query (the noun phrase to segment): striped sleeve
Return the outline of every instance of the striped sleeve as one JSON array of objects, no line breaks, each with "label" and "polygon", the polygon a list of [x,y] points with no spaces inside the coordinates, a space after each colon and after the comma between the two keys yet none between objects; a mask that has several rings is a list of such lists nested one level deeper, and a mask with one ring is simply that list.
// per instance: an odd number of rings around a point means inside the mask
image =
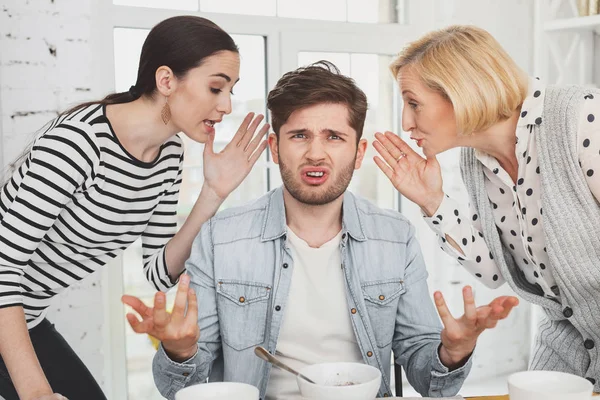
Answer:
[{"label": "striped sleeve", "polygon": [[35,141],[28,157],[3,187],[0,196],[1,219],[0,226],[0,308],[22,304],[20,283],[31,257],[65,205],[70,202],[73,194],[93,173],[94,167],[99,155],[98,147],[86,131],[76,125],[63,122],[41,136]]},{"label": "striped sleeve", "polygon": [[144,273],[148,281],[159,291],[166,291],[177,283],[177,277],[171,281],[166,261],[166,253],[165,249],[168,242],[177,232],[177,207],[180,187],[182,182],[183,154],[180,158],[179,168],[174,182],[168,191],[162,197],[151,217],[145,230],[142,235],[143,263]]}]

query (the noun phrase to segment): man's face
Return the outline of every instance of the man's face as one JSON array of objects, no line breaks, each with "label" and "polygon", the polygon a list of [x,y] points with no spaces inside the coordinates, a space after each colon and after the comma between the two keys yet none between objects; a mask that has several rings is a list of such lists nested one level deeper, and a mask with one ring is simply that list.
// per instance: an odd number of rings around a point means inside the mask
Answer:
[{"label": "man's face", "polygon": [[293,112],[285,123],[281,126],[278,139],[273,133],[268,139],[274,162],[279,165],[285,189],[299,202],[310,205],[322,205],[330,203],[342,195],[348,187],[354,170],[360,168],[365,152],[367,144],[366,140],[361,140],[357,147],[357,133],[349,124],[349,113],[347,105],[325,103],[312,106]]}]

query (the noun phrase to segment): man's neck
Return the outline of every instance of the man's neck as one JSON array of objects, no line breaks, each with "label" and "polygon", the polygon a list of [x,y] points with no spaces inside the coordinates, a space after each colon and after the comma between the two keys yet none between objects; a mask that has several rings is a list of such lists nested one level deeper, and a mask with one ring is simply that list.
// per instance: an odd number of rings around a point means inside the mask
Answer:
[{"label": "man's neck", "polygon": [[300,202],[296,199],[284,188],[283,192],[286,215],[286,222],[288,227],[311,247],[318,248],[332,239],[339,233],[342,228],[342,215],[343,195],[329,204],[321,205],[308,205]]}]

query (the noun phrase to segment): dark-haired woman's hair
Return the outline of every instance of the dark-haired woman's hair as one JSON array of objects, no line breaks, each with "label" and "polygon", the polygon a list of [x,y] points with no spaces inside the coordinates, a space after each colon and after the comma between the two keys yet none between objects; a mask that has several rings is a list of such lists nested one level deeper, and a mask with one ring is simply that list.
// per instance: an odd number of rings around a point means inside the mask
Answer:
[{"label": "dark-haired woman's hair", "polygon": [[190,69],[200,66],[207,57],[222,51],[240,52],[232,37],[210,20],[195,16],[177,16],[165,20],[154,26],[148,35],[143,45],[140,58],[136,83],[128,91],[110,94],[101,100],[83,103],[61,113],[61,115],[69,114],[94,104],[118,104],[131,102],[142,96],[152,96],[156,89],[155,72],[161,66],[168,66],[177,78],[182,79]]},{"label": "dark-haired woman's hair", "polygon": [[[155,72],[160,66],[168,66],[179,80],[190,70],[201,65],[206,58],[222,51],[228,51],[239,53],[239,49],[230,35],[210,20],[195,16],[177,16],[162,21],[152,28],[143,44],[138,69],[137,79],[135,83],[128,91],[110,94],[101,100],[87,102],[79,104],[59,114],[59,116],[67,115],[94,104],[110,105],[132,102],[143,96],[153,96],[156,90]],[[8,165],[9,176],[23,162],[29,153],[31,146],[30,144],[19,157]],[[0,186],[5,182],[0,172]],[[42,128],[39,132],[50,126],[50,122]]]}]

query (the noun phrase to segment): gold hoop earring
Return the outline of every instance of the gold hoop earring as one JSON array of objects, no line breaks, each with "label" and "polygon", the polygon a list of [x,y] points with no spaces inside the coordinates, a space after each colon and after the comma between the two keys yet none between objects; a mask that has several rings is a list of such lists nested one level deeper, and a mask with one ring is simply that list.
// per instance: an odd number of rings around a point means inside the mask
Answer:
[{"label": "gold hoop earring", "polygon": [[167,125],[171,118],[171,112],[170,107],[168,103],[168,97],[165,97],[165,104],[162,109],[161,112],[161,117],[164,124]]}]

